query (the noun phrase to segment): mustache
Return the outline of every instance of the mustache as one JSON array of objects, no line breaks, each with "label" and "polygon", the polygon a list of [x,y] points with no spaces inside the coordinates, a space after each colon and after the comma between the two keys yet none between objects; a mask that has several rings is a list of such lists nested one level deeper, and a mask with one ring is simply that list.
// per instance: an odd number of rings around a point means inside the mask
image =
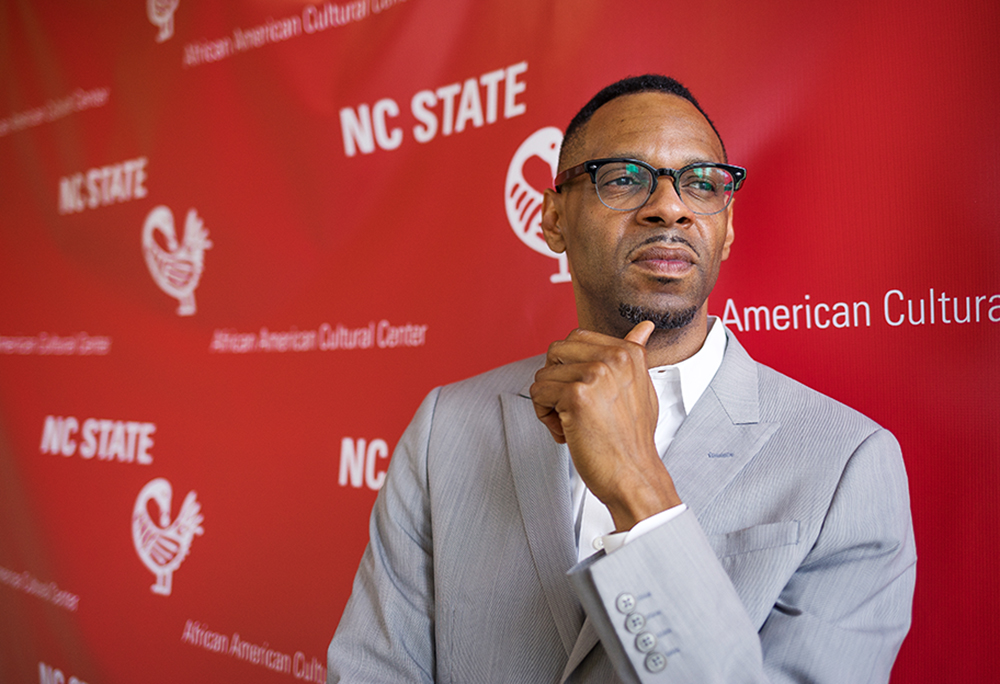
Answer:
[{"label": "mustache", "polygon": [[685,246],[691,250],[699,259],[701,257],[699,250],[686,238],[682,235],[675,233],[659,234],[648,237],[636,246],[633,251],[648,245],[660,243],[669,244],[680,244]]}]

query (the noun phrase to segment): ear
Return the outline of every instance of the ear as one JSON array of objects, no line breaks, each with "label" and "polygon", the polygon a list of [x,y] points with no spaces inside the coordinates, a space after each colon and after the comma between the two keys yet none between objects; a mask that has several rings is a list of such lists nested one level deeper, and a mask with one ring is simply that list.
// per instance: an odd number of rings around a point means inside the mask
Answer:
[{"label": "ear", "polygon": [[549,248],[556,253],[564,253],[566,248],[565,239],[562,233],[562,224],[564,220],[562,214],[562,195],[551,189],[544,189],[543,196],[542,213],[540,222],[544,238]]},{"label": "ear", "polygon": [[727,215],[726,234],[722,252],[722,260],[728,259],[730,253],[730,249],[735,237],[733,227],[733,214],[735,199],[734,198],[727,210]]}]

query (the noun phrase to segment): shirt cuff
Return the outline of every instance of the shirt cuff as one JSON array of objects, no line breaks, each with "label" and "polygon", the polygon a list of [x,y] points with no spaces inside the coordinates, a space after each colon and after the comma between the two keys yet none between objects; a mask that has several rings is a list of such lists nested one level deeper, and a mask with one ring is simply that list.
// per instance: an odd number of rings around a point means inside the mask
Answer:
[{"label": "shirt cuff", "polygon": [[629,530],[605,535],[601,537],[602,546],[607,554],[612,553],[624,545],[654,529],[668,522],[687,510],[686,504],[682,503],[676,506],[669,508],[639,522]]}]

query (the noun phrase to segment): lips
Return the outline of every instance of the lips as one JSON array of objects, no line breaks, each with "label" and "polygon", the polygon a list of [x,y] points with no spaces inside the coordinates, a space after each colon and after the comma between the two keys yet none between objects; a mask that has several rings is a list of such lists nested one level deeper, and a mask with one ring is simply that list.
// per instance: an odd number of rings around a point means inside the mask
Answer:
[{"label": "lips", "polygon": [[631,262],[642,269],[651,271],[659,275],[682,275],[692,268],[695,262],[695,258],[689,250],[679,247],[658,244],[641,247],[633,254]]}]

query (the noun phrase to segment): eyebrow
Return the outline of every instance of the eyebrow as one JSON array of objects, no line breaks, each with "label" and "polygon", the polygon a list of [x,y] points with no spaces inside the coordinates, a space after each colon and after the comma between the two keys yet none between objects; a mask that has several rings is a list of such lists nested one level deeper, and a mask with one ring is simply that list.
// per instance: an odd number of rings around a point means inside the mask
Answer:
[{"label": "eyebrow", "polygon": [[[658,166],[641,155],[628,152],[618,154],[610,154],[603,158],[628,158],[635,159],[646,162],[655,168],[663,168]],[[710,159],[698,157],[689,157],[682,160],[680,165],[673,168],[682,168],[692,164],[701,163],[726,163],[725,161],[720,162]]]}]

